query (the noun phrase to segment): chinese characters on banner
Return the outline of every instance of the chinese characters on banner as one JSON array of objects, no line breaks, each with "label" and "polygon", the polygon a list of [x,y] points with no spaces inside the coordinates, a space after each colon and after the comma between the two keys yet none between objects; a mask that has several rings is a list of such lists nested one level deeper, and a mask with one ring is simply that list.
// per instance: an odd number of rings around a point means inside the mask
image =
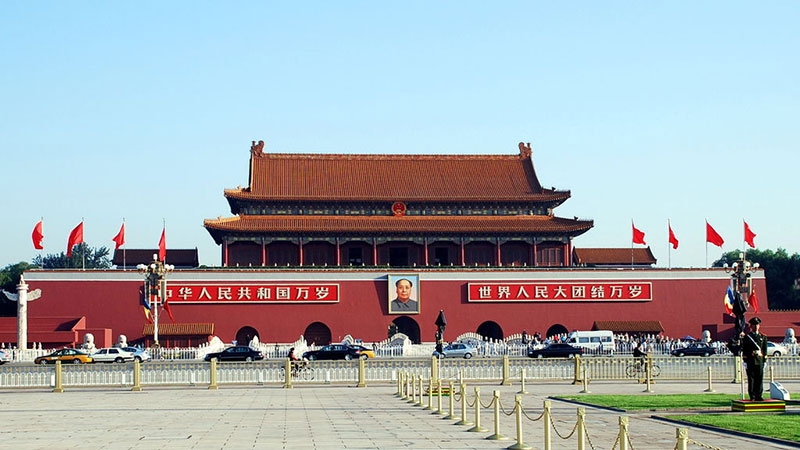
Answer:
[{"label": "chinese characters on banner", "polygon": [[468,283],[468,301],[473,302],[511,301],[516,302],[551,301],[652,301],[652,284],[648,282],[562,282],[555,283],[543,282],[511,282],[509,283]]},{"label": "chinese characters on banner", "polygon": [[298,303],[339,303],[339,285],[318,283],[310,284],[283,284],[271,283],[253,284],[193,283],[169,282],[167,289],[167,299],[172,303]]}]

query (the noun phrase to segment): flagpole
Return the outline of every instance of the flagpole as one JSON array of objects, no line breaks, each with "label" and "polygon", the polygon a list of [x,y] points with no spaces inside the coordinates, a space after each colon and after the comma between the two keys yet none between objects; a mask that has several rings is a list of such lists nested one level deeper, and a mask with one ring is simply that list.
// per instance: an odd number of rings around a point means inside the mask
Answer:
[{"label": "flagpole", "polygon": [[[85,254],[86,250],[85,239],[83,239],[84,246],[82,248],[82,270],[85,271]],[[83,225],[85,220],[85,219],[86,218],[82,217],[81,225]]]},{"label": "flagpole", "polygon": [[[668,269],[671,269],[671,249],[672,245],[668,236]],[[669,218],[668,221],[668,232],[671,231],[671,224]]]},{"label": "flagpole", "polygon": [[[123,248],[123,270],[124,272],[127,268],[126,263],[126,248]],[[123,230],[124,228],[125,222],[125,218],[123,216]]]}]

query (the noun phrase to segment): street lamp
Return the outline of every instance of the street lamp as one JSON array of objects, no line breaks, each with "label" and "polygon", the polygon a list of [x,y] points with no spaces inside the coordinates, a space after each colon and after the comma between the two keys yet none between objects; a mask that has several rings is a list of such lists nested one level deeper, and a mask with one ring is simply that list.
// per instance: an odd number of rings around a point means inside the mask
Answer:
[{"label": "street lamp", "polygon": [[745,330],[746,324],[744,315],[749,304],[748,299],[752,291],[752,283],[751,274],[760,268],[758,263],[753,264],[749,261],[745,259],[745,254],[740,252],[739,259],[729,267],[726,262],[723,266],[725,272],[730,274],[731,278],[731,289],[734,293],[733,312],[736,318],[735,324],[736,332],[734,339],[738,339],[741,333]]},{"label": "street lamp", "polygon": [[163,304],[167,293],[167,286],[166,275],[174,269],[173,265],[166,264],[162,261],[158,261],[158,255],[154,253],[152,262],[148,265],[142,264],[137,265],[137,269],[145,278],[144,290],[147,297],[146,300],[153,314],[154,332],[154,347],[159,347],[158,322],[158,314],[159,306]]}]

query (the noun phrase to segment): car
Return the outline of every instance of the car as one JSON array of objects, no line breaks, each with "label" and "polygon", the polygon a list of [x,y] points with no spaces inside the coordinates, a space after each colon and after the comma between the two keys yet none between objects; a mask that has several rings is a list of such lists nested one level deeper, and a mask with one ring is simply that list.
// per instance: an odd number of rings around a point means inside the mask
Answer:
[{"label": "car", "polygon": [[56,361],[60,361],[63,363],[72,363],[76,364],[85,363],[92,363],[93,359],[91,355],[81,350],[70,348],[67,348],[58,350],[48,355],[40,356],[34,359],[34,364],[55,364]]},{"label": "car", "polygon": [[152,360],[152,358],[148,351],[142,348],[136,347],[123,347],[123,349],[133,354],[135,360],[137,360],[140,362],[144,362]]},{"label": "car", "polygon": [[0,365],[7,363],[5,362],[10,362],[11,358],[10,354],[4,350],[0,350]]},{"label": "car", "polygon": [[716,354],[715,348],[704,342],[694,342],[686,347],[677,348],[672,350],[671,353],[674,356],[680,357],[687,356],[708,356]]},{"label": "car", "polygon": [[443,348],[441,353],[434,350],[433,356],[440,358],[460,358],[469,359],[478,354],[477,348],[467,343],[451,343]]},{"label": "car", "polygon": [[550,357],[559,358],[573,358],[576,356],[583,354],[583,348],[576,347],[566,343],[552,343],[543,347],[530,349],[528,352],[528,356],[532,358],[546,358]]},{"label": "car", "polygon": [[303,354],[301,358],[311,360],[350,360],[364,357],[361,350],[346,344],[333,344],[324,346],[318,350],[308,351]]},{"label": "car", "polygon": [[98,363],[114,363],[112,362],[120,363],[134,361],[134,354],[121,348],[115,347],[110,348],[102,348],[93,353],[92,355],[93,362]]},{"label": "car", "polygon": [[776,356],[786,355],[790,354],[789,350],[783,345],[778,343],[768,342],[767,345],[767,355],[778,357]]},{"label": "car", "polygon": [[375,357],[375,354],[373,350],[362,345],[354,344],[350,344],[350,347],[360,351],[360,357],[364,359],[373,358]]},{"label": "car", "polygon": [[220,352],[209,353],[204,357],[205,361],[211,361],[211,359],[216,359],[219,361],[248,361],[263,360],[264,356],[262,352],[254,349],[248,346],[231,346]]}]

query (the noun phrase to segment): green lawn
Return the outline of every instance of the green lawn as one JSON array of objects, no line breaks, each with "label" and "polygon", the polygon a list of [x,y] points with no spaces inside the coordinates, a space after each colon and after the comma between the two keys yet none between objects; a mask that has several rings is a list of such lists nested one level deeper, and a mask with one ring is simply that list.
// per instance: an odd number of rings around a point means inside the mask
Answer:
[{"label": "green lawn", "polygon": [[690,409],[729,408],[732,400],[741,399],[740,395],[711,393],[705,394],[635,395],[605,395],[595,394],[560,396],[556,397],[589,404],[626,410],[657,410]]},{"label": "green lawn", "polygon": [[[740,395],[709,393],[703,394],[639,395],[603,395],[595,394],[562,396],[554,397],[594,405],[632,411],[650,410],[665,413],[670,411],[683,412],[687,410],[721,408],[730,408],[732,400],[741,399]],[[756,413],[715,412],[699,414],[660,414],[666,418],[702,425],[706,425],[758,435],[800,442],[800,414]],[[798,398],[798,394],[791,394],[791,398]]]}]

